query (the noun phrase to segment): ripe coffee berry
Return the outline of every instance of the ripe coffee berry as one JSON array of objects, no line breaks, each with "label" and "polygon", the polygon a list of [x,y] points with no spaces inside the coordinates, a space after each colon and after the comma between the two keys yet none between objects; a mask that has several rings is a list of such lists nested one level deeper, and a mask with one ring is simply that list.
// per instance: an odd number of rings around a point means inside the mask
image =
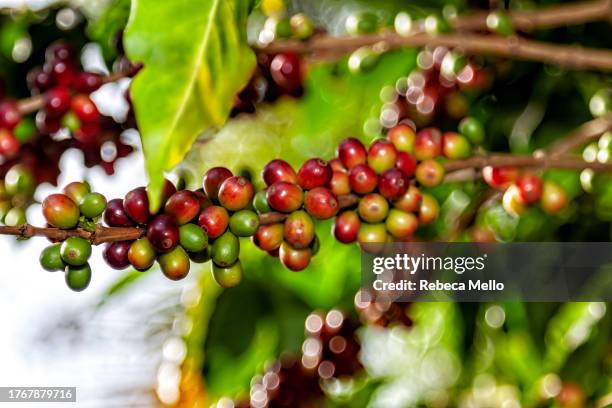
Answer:
[{"label": "ripe coffee berry", "polygon": [[307,192],[304,201],[304,207],[307,212],[315,218],[320,219],[327,219],[333,217],[337,212],[339,208],[338,201],[332,192],[325,188],[321,187],[317,187]]},{"label": "ripe coffee berry", "polygon": [[50,90],[45,93],[45,109],[48,116],[54,118],[59,118],[70,109],[71,101],[71,96],[67,88],[63,87],[57,87]]},{"label": "ripe coffee berry", "polygon": [[384,223],[368,224],[370,223],[361,223],[358,235],[358,240],[359,244],[378,243],[386,243],[388,238],[386,229]]},{"label": "ripe coffee berry", "polygon": [[419,160],[423,160],[432,159],[438,156],[442,153],[442,136],[440,131],[435,128],[426,128],[421,130],[416,134],[414,148],[415,157]]},{"label": "ripe coffee berry", "polygon": [[295,172],[291,166],[285,160],[276,159],[267,163],[262,172],[262,178],[268,187],[269,186],[279,181],[283,181],[295,184],[297,184],[297,176]]},{"label": "ripe coffee berry", "polygon": [[204,229],[209,238],[213,239],[218,237],[225,232],[229,224],[229,215],[225,208],[218,206],[212,206],[203,210],[198,219],[198,225]]},{"label": "ripe coffee berry", "polygon": [[252,239],[253,242],[256,246],[265,251],[272,251],[278,249],[283,241],[284,229],[284,225],[279,223],[275,224],[261,225],[256,232]]},{"label": "ripe coffee berry", "polygon": [[90,187],[87,182],[72,182],[68,184],[63,188],[63,193],[69,197],[73,201],[79,206],[83,200],[85,196],[91,192]]},{"label": "ripe coffee berry", "polygon": [[417,161],[413,155],[409,153],[400,151],[397,156],[396,167],[404,172],[408,178],[412,178],[415,173],[417,165]]},{"label": "ripe coffee berry", "polygon": [[349,179],[349,177],[347,173],[343,171],[334,171],[331,179],[329,185],[329,187],[332,193],[337,196],[343,195],[350,194],[351,190]]},{"label": "ripe coffee berry", "polygon": [[381,195],[388,199],[393,200],[401,198],[407,190],[409,185],[409,179],[403,171],[397,168],[391,168],[382,173],[378,182],[378,188]]},{"label": "ripe coffee berry", "polygon": [[298,185],[282,181],[272,184],[267,190],[266,197],[271,208],[277,211],[288,213],[299,209],[302,205],[304,197],[303,191]]},{"label": "ripe coffee berry", "polygon": [[397,159],[397,150],[393,144],[389,141],[384,139],[380,139],[373,142],[368,149],[367,158],[367,163],[378,175],[395,166]]},{"label": "ripe coffee berry", "polygon": [[47,223],[55,227],[63,229],[71,229],[77,226],[79,221],[80,213],[78,206],[65,194],[53,194],[46,197],[42,204],[42,211]]},{"label": "ripe coffee berry", "polygon": [[54,61],[49,61],[45,64],[43,69],[49,73],[53,81],[54,82],[61,86],[70,86],[74,80],[76,74],[75,69],[71,62],[58,60],[52,60]]},{"label": "ripe coffee berry", "polygon": [[170,216],[162,214],[163,215],[158,215],[148,224],[147,231],[147,238],[158,252],[168,252],[178,245],[179,239],[179,230],[177,225],[173,219]]},{"label": "ripe coffee berry", "polygon": [[91,255],[92,250],[90,241],[80,237],[70,237],[61,243],[60,254],[63,261],[67,264],[77,266],[85,264]]},{"label": "ripe coffee berry", "polygon": [[116,241],[118,242],[107,243],[104,249],[103,253],[103,257],[106,262],[111,268],[119,270],[125,269],[129,266],[130,262],[128,258],[128,252],[131,246],[132,245],[130,241]]},{"label": "ripe coffee berry", "polygon": [[358,235],[361,223],[359,217],[355,211],[344,211],[336,217],[332,229],[333,234],[336,239],[342,243],[347,244],[354,242],[357,240]]},{"label": "ripe coffee berry", "polygon": [[4,100],[0,102],[0,128],[9,130],[13,130],[17,126],[21,120],[21,113],[20,113],[16,102],[12,100]]},{"label": "ripe coffee berry", "polygon": [[298,249],[307,248],[315,237],[315,226],[311,217],[304,211],[296,211],[290,214],[285,221],[284,226],[284,239],[294,248]]},{"label": "ripe coffee berry", "polygon": [[65,278],[66,283],[69,288],[74,291],[78,292],[82,291],[87,288],[91,280],[91,266],[87,263],[79,266],[72,266],[70,265],[66,267]]},{"label": "ripe coffee berry", "polygon": [[374,170],[368,166],[364,164],[359,164],[350,169],[349,176],[349,181],[351,189],[355,192],[359,194],[366,194],[372,192],[376,188],[377,184],[378,178]]},{"label": "ripe coffee berry", "polygon": [[79,72],[75,80],[75,84],[74,85],[77,92],[88,94],[93,92],[99,88],[103,83],[102,77],[98,74],[89,72],[82,71],[84,72]]},{"label": "ripe coffee berry", "polygon": [[387,216],[389,209],[388,201],[380,194],[373,193],[365,196],[359,201],[358,210],[361,219],[369,223],[377,223],[383,221]]},{"label": "ripe coffee berry", "polygon": [[417,212],[420,206],[422,197],[421,193],[417,187],[411,185],[407,190],[403,196],[397,200],[393,202],[394,207],[407,212]]},{"label": "ripe coffee berry", "polygon": [[557,214],[567,206],[567,196],[564,190],[557,184],[548,180],[547,182],[544,182],[543,189],[540,202],[543,210],[549,214]]},{"label": "ripe coffee berry", "polygon": [[233,214],[230,218],[229,226],[231,232],[240,237],[249,237],[254,235],[258,229],[260,224],[259,218],[257,214],[250,210],[241,210]]},{"label": "ripe coffee berry", "polygon": [[151,214],[149,208],[149,202],[147,193],[145,187],[140,187],[135,189],[134,189],[127,193],[124,199],[123,204],[125,211],[133,221],[139,224],[146,224],[151,217]]},{"label": "ripe coffee berry", "polygon": [[108,202],[103,218],[105,223],[109,226],[114,227],[130,227],[134,225],[130,218],[128,216],[123,206],[123,199],[113,199]]},{"label": "ripe coffee berry", "polygon": [[219,286],[223,288],[229,288],[237,286],[241,282],[243,271],[242,266],[240,260],[237,260],[233,265],[226,267],[222,267],[213,263],[212,264],[212,271],[213,277]]},{"label": "ripe coffee berry", "polygon": [[78,94],[73,97],[71,101],[71,109],[77,116],[81,120],[90,122],[98,119],[100,115],[95,104],[93,102],[88,95],[82,94]]},{"label": "ripe coffee berry", "polygon": [[347,170],[342,163],[339,158],[335,158],[331,160],[330,159],[329,163],[331,167],[334,172],[346,172]]},{"label": "ripe coffee berry", "polygon": [[76,54],[74,48],[69,44],[65,42],[61,41],[57,41],[48,46],[45,52],[45,59],[48,61],[58,60],[61,61],[72,61],[75,57]]},{"label": "ripe coffee berry", "polygon": [[203,180],[203,188],[206,195],[213,201],[217,201],[219,188],[222,183],[227,179],[233,175],[231,171],[224,167],[213,167],[208,170],[205,174]]},{"label": "ripe coffee berry", "polygon": [[212,261],[218,266],[227,267],[233,265],[238,260],[240,249],[239,239],[235,235],[228,231],[227,231],[212,243],[211,252]]},{"label": "ripe coffee berry", "polygon": [[253,198],[254,192],[253,186],[249,180],[244,177],[238,176],[233,176],[226,179],[219,188],[218,197],[219,202],[222,206],[231,211],[237,211],[247,207]]},{"label": "ripe coffee berry", "polygon": [[281,87],[289,91],[295,90],[301,87],[302,79],[302,75],[300,65],[300,59],[298,55],[290,52],[284,52],[276,55],[272,60],[270,67],[270,72],[273,80]]},{"label": "ripe coffee berry", "polygon": [[502,191],[509,187],[519,176],[519,172],[518,168],[509,166],[507,167],[495,167],[487,166],[482,169],[483,178],[486,183],[490,186],[496,189],[502,190]]},{"label": "ripe coffee berry", "polygon": [[6,129],[0,129],[0,156],[4,156],[4,158],[13,158],[19,153],[20,143],[16,137]]},{"label": "ripe coffee berry", "polygon": [[435,220],[438,216],[439,212],[439,205],[436,199],[432,196],[428,194],[422,194],[422,198],[420,204],[418,218],[419,216],[419,222],[421,225],[425,225],[429,224]]},{"label": "ripe coffee berry", "polygon": [[300,271],[304,269],[309,265],[311,257],[311,249],[309,248],[298,249],[294,248],[287,242],[283,242],[280,247],[279,254],[279,258],[282,264],[288,269],[294,271]]},{"label": "ripe coffee berry", "polygon": [[390,210],[389,214],[385,222],[386,229],[395,239],[407,239],[413,236],[419,225],[417,217],[411,213],[402,211],[394,208]]},{"label": "ripe coffee berry", "polygon": [[187,223],[194,219],[199,214],[201,207],[201,203],[199,198],[194,192],[187,190],[181,190],[172,195],[166,202],[164,209],[164,212],[174,218],[174,219],[179,226]]},{"label": "ripe coffee berry", "polygon": [[332,178],[333,172],[328,162],[318,158],[314,158],[306,161],[300,168],[297,174],[298,184],[307,191],[314,188],[327,186]]},{"label": "ripe coffee berry", "polygon": [[347,138],[338,145],[337,150],[337,156],[342,163],[346,169],[351,169],[357,165],[361,164],[365,164],[367,159],[367,152],[365,146],[358,139],[352,138]]},{"label": "ripe coffee berry", "polygon": [[391,141],[398,151],[408,152],[412,152],[414,149],[415,133],[413,129],[409,126],[404,124],[399,124],[389,130],[387,134],[388,140]]},{"label": "ripe coffee berry", "polygon": [[543,187],[543,183],[541,179],[534,174],[529,173],[521,176],[517,179],[516,184],[518,188],[520,201],[523,203],[528,205],[536,203],[540,198],[542,194]]},{"label": "ripe coffee berry", "polygon": [[155,261],[156,257],[155,249],[147,238],[143,237],[133,242],[130,246],[127,255],[129,263],[136,269],[142,271],[146,270],[152,266]]},{"label": "ripe coffee berry", "polygon": [[180,280],[186,277],[190,268],[190,261],[188,256],[184,249],[180,246],[176,246],[172,251],[163,254],[159,257],[158,261],[163,274],[168,278],[172,280]]},{"label": "ripe coffee berry", "polygon": [[434,187],[438,185],[443,181],[445,172],[443,166],[437,161],[432,159],[428,159],[420,163],[417,167],[416,174],[416,178],[418,182],[422,185],[426,187]]}]

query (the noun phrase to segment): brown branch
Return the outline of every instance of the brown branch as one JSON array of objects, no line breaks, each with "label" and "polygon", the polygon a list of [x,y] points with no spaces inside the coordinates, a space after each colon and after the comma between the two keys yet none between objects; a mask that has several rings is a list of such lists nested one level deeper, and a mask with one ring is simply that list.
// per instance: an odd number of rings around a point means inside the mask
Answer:
[{"label": "brown branch", "polygon": [[108,242],[132,240],[138,239],[144,235],[145,230],[140,228],[105,227],[100,224],[96,225],[96,230],[92,232],[79,228],[71,230],[64,230],[57,228],[47,228],[37,227],[27,224],[15,227],[5,226],[0,226],[0,235],[13,235],[22,238],[30,238],[36,236],[43,236],[55,241],[63,241],[70,237],[77,236],[89,240],[92,244],[97,245]]},{"label": "brown branch", "polygon": [[506,37],[491,35],[469,34],[456,34],[434,35],[423,33],[417,33],[404,37],[390,31],[381,33],[353,36],[334,37],[328,36],[317,36],[308,41],[285,40],[272,43],[264,47],[257,48],[257,52],[272,54],[289,51],[301,54],[305,54],[350,52],[362,46],[371,46],[381,43],[390,50],[405,47],[442,46],[453,48],[459,48],[468,54],[480,54],[555,64],[572,69],[588,69],[606,71],[612,71],[612,51],[604,49],[594,49],[573,45],[560,45],[526,39],[518,36]]},{"label": "brown branch", "polygon": [[576,170],[589,169],[600,172],[612,172],[612,163],[591,162],[587,162],[578,157],[568,156],[549,156],[544,154],[536,155],[494,154],[475,156],[462,160],[455,160],[445,163],[444,167],[447,172],[452,172],[464,169],[481,169],[488,166],[497,167],[504,167],[508,166],[517,167],[547,168],[570,169]]},{"label": "brown branch", "polygon": [[549,156],[559,156],[569,152],[599,137],[604,133],[612,130],[612,114],[607,114],[607,115],[594,119],[585,123],[566,136],[551,144],[546,151]]}]

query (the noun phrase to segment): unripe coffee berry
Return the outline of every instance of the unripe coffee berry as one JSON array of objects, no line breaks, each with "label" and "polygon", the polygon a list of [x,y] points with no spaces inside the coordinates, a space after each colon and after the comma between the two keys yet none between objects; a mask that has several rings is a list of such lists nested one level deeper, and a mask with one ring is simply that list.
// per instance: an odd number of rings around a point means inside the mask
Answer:
[{"label": "unripe coffee berry", "polygon": [[355,166],[361,164],[365,164],[367,159],[367,152],[365,146],[358,139],[352,138],[347,138],[338,145],[337,150],[337,158],[341,161],[345,168],[350,170]]},{"label": "unripe coffee berry", "polygon": [[414,214],[402,211],[394,208],[390,210],[389,214],[385,222],[386,229],[395,239],[406,239],[411,238],[418,227],[418,219]]},{"label": "unripe coffee berry", "polygon": [[254,235],[259,227],[260,223],[258,215],[254,211],[248,210],[240,210],[233,214],[230,218],[229,224],[231,232],[240,237],[249,237]]},{"label": "unripe coffee berry", "polygon": [[289,243],[283,242],[280,247],[279,254],[279,258],[282,264],[288,269],[292,271],[300,271],[304,269],[309,265],[311,258],[311,249],[307,247],[302,249],[293,248]]},{"label": "unripe coffee berry", "polygon": [[252,183],[244,177],[238,176],[232,176],[224,181],[219,188],[218,197],[219,203],[225,208],[231,211],[237,211],[247,207],[253,198],[254,192]]},{"label": "unripe coffee berry", "polygon": [[172,251],[160,255],[158,260],[162,273],[168,278],[175,281],[185,278],[189,272],[190,268],[190,261],[188,256],[184,249],[180,246],[176,246]]},{"label": "unripe coffee berry", "polygon": [[404,172],[408,178],[412,178],[414,175],[416,170],[417,164],[416,158],[412,154],[405,152],[400,151],[397,156],[396,167]]},{"label": "unripe coffee berry", "polygon": [[328,162],[318,158],[314,158],[306,161],[299,169],[297,175],[298,183],[303,189],[308,190],[318,187],[323,187],[328,185],[332,177],[333,172]]},{"label": "unripe coffee berry", "polygon": [[271,207],[270,207],[266,197],[266,193],[267,194],[265,190],[262,190],[255,193],[253,200],[253,207],[258,213],[263,214],[267,213],[272,211]]},{"label": "unripe coffee berry", "polygon": [[388,201],[380,194],[373,193],[365,196],[359,201],[358,210],[361,219],[368,223],[377,223],[383,221],[387,216],[389,209]]},{"label": "unripe coffee berry", "polygon": [[438,217],[439,211],[439,205],[436,199],[432,196],[428,194],[422,194],[418,217],[419,217],[419,222],[421,225],[425,225],[429,224],[434,221]]},{"label": "unripe coffee berry", "polygon": [[413,129],[409,126],[405,124],[399,124],[389,130],[387,134],[388,140],[393,143],[397,150],[401,152],[413,152],[414,148],[414,144],[416,135]]},{"label": "unripe coffee berry", "polygon": [[211,258],[215,264],[224,267],[230,266],[238,260],[240,249],[239,239],[235,235],[228,231],[223,234],[212,243],[211,252]]},{"label": "unripe coffee berry", "polygon": [[66,283],[69,288],[74,291],[78,292],[82,291],[87,288],[91,280],[91,269],[90,264],[86,263],[84,265],[76,266],[70,265],[66,267],[65,278]]},{"label": "unripe coffee berry", "polygon": [[409,179],[403,171],[394,167],[383,172],[380,177],[378,183],[378,189],[381,195],[390,200],[395,200],[401,198],[407,190],[409,186]]},{"label": "unripe coffee berry", "polygon": [[46,197],[42,204],[42,211],[47,223],[55,227],[63,229],[71,229],[77,226],[80,216],[80,212],[78,207],[66,194],[53,194],[47,197]]},{"label": "unripe coffee berry", "polygon": [[64,270],[66,265],[62,259],[60,249],[61,245],[60,243],[56,243],[47,247],[41,252],[39,260],[42,267],[46,270],[51,272],[56,271]]},{"label": "unripe coffee berry", "polygon": [[378,139],[373,142],[368,149],[367,158],[367,163],[377,174],[381,174],[386,170],[395,166],[397,159],[397,150],[391,142],[385,139]]},{"label": "unripe coffee berry", "polygon": [[179,230],[177,224],[170,216],[162,214],[163,215],[158,215],[148,224],[147,231],[147,237],[148,239],[156,250],[163,253],[168,252],[178,245],[179,239]]},{"label": "unripe coffee berry", "polygon": [[186,224],[179,227],[179,242],[182,247],[186,250],[190,252],[199,252],[205,249],[208,245],[208,237],[202,228],[197,225],[193,224]]},{"label": "unripe coffee berry", "polygon": [[368,166],[364,164],[359,164],[350,169],[349,175],[349,181],[351,189],[356,193],[361,194],[366,194],[372,192],[377,187],[378,178],[374,170]]},{"label": "unripe coffee berry", "polygon": [[519,217],[525,210],[524,204],[522,202],[519,189],[516,185],[511,185],[504,193],[502,199],[502,205],[506,212],[515,217]]},{"label": "unripe coffee berry", "polygon": [[63,193],[69,197],[72,201],[78,205],[81,203],[85,196],[91,192],[89,184],[86,182],[72,182],[68,184],[63,188]]},{"label": "unripe coffee berry", "polygon": [[351,190],[350,186],[349,177],[347,173],[343,171],[334,171],[331,179],[329,185],[329,187],[332,193],[337,196],[343,195],[350,194]]},{"label": "unripe coffee berry", "polygon": [[445,173],[444,168],[437,160],[429,159],[422,162],[417,166],[416,175],[416,180],[422,185],[426,187],[434,187],[442,183]]},{"label": "unripe coffee berry", "polygon": [[164,208],[164,212],[174,218],[174,219],[178,225],[182,225],[191,221],[199,214],[201,207],[201,203],[199,198],[194,192],[187,190],[181,190],[172,195],[167,201]]},{"label": "unripe coffee berry", "polygon": [[92,250],[90,242],[83,238],[74,236],[76,237],[70,237],[61,243],[60,254],[63,261],[69,265],[78,266],[86,263],[91,255]]},{"label": "unripe coffee berry", "polygon": [[335,220],[332,228],[333,236],[340,242],[346,244],[354,242],[357,240],[358,235],[361,223],[359,217],[355,211],[349,211],[345,211],[338,215]]},{"label": "unripe coffee berry", "polygon": [[443,153],[447,158],[452,159],[464,159],[470,156],[471,150],[471,146],[468,140],[463,136],[455,132],[445,132],[443,135]]},{"label": "unripe coffee berry", "polygon": [[417,133],[415,138],[414,153],[416,158],[421,161],[435,158],[442,153],[442,136],[440,131],[435,128],[426,128],[421,130]]},{"label": "unripe coffee berry", "polygon": [[203,179],[203,188],[206,195],[213,201],[217,201],[219,188],[220,186],[227,178],[232,177],[232,172],[228,169],[224,167],[213,167],[206,172]]},{"label": "unripe coffee berry", "polygon": [[123,202],[123,206],[130,219],[139,224],[146,224],[152,216],[149,209],[149,202],[147,193],[145,187],[139,187],[128,192],[125,197]]},{"label": "unripe coffee berry", "polygon": [[219,286],[223,288],[229,288],[237,286],[241,282],[243,273],[243,269],[240,260],[237,260],[232,266],[224,267],[211,263],[212,273],[213,277]]},{"label": "unripe coffee berry", "polygon": [[255,234],[252,238],[253,243],[262,250],[267,251],[272,251],[278,249],[283,241],[284,231],[284,224],[277,223],[279,224],[273,224],[261,225]]},{"label": "unripe coffee berry", "polygon": [[123,200],[117,198],[109,201],[103,217],[106,224],[111,227],[129,227],[133,226],[133,222],[131,220],[128,216],[123,206]]},{"label": "unripe coffee berry", "polygon": [[107,243],[104,249],[103,254],[103,258],[110,267],[117,270],[121,270],[127,268],[130,263],[128,257],[128,252],[131,245],[131,241],[119,241],[115,242]]},{"label": "unripe coffee berry", "polygon": [[530,173],[521,176],[517,179],[516,184],[517,185],[521,202],[528,205],[536,203],[541,197],[543,189],[543,182],[537,175]]},{"label": "unripe coffee berry", "polygon": [[327,219],[333,217],[338,212],[339,206],[338,201],[332,192],[325,188],[321,187],[317,187],[307,192],[304,201],[304,207],[307,212],[315,218],[320,219]]},{"label": "unripe coffee berry", "polygon": [[540,202],[543,210],[549,214],[557,214],[567,206],[567,196],[565,192],[559,185],[554,182],[550,181],[545,181],[543,187],[543,189]]},{"label": "unripe coffee berry", "polygon": [[277,211],[288,213],[299,209],[302,205],[304,196],[302,190],[298,185],[282,181],[272,184],[267,190],[267,195],[266,193],[267,200],[271,208]]},{"label": "unripe coffee berry", "polygon": [[155,261],[156,257],[155,249],[147,238],[143,237],[133,242],[130,246],[127,255],[129,263],[136,269],[142,271],[149,269]]},{"label": "unripe coffee berry", "polygon": [[82,215],[88,218],[95,218],[99,216],[103,213],[106,208],[107,204],[106,198],[100,193],[94,192],[86,195],[81,202],[79,206],[80,211]]},{"label": "unripe coffee berry", "polygon": [[297,184],[297,176],[290,164],[283,160],[276,159],[267,163],[262,172],[262,178],[268,187],[275,183],[281,181]]},{"label": "unripe coffee berry", "polygon": [[225,232],[229,224],[229,215],[225,208],[218,206],[212,206],[203,210],[198,219],[198,225],[204,229],[210,239],[215,239]]},{"label": "unripe coffee berry", "polygon": [[285,221],[284,226],[284,239],[293,247],[297,249],[307,248],[315,236],[315,226],[311,217],[304,211],[296,211],[290,214]]},{"label": "unripe coffee berry", "polygon": [[411,185],[407,190],[403,196],[397,200],[393,202],[394,207],[406,212],[417,212],[420,207],[422,197],[421,193],[417,187]]},{"label": "unripe coffee berry", "polygon": [[484,127],[481,122],[477,119],[473,117],[464,117],[459,124],[458,129],[460,133],[466,137],[469,141],[475,145],[479,145],[483,143],[485,138],[485,131]]},{"label": "unripe coffee berry", "polygon": [[386,228],[384,223],[368,224],[370,223],[361,223],[358,235],[358,240],[359,244],[378,243],[386,243],[388,238]]}]

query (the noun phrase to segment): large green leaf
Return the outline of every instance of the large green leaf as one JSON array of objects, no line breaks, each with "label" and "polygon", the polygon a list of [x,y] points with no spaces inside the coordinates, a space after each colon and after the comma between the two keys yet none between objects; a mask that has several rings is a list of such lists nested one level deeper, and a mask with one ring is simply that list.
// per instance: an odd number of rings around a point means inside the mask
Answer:
[{"label": "large green leaf", "polygon": [[163,179],[163,172],[172,168],[180,162],[200,133],[208,128],[221,125],[226,121],[233,103],[234,96],[248,81],[255,63],[255,56],[246,43],[246,22],[251,0],[208,0],[204,1],[176,0],[172,1],[134,0],[124,40],[127,53],[131,60],[143,63],[144,67],[138,74],[130,87],[137,119],[141,133],[147,169],[151,181],[150,190],[151,207],[157,210]]}]

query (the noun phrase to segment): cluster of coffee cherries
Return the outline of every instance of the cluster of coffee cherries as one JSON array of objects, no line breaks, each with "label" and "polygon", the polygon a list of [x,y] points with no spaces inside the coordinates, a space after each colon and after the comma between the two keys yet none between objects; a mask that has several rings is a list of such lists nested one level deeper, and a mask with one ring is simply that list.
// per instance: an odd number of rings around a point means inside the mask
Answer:
[{"label": "cluster of coffee cherries", "polygon": [[[65,230],[75,230],[79,225],[84,230],[90,229],[100,217],[108,204],[103,194],[91,191],[90,186],[84,182],[73,182],[64,187],[63,193],[58,193],[47,196],[42,204],[43,214],[49,226]],[[73,235],[61,242],[56,242],[45,248],[42,252],[39,259],[42,267],[48,271],[65,271],[65,279],[68,287],[75,291],[82,291],[89,285],[91,278],[91,268],[88,262],[92,252],[91,242],[87,239],[77,235]]]},{"label": "cluster of coffee cherries", "polygon": [[539,203],[541,208],[547,213],[552,215],[557,214],[567,207],[568,203],[568,198],[564,189],[554,181],[544,180],[538,175],[532,172],[523,172],[519,169],[511,166],[501,167],[488,167],[483,168],[482,172],[484,181],[492,187],[503,192],[502,201],[503,208],[510,214],[517,217],[524,213],[527,206],[535,205]]},{"label": "cluster of coffee cherries", "polygon": [[4,224],[8,226],[16,226],[26,223],[25,207],[32,202],[36,183],[33,174],[25,166],[17,164],[11,167],[6,174],[3,180],[0,181],[0,224]]},{"label": "cluster of coffee cherries", "polygon": [[337,379],[349,378],[358,373],[362,368],[357,358],[360,348],[355,332],[356,326],[344,313],[337,309],[333,309],[326,313],[314,312],[308,316],[305,322],[306,337],[303,343],[301,356],[284,356],[278,361],[270,365],[263,375],[257,375],[251,382],[251,387],[248,400],[241,401],[236,403],[237,407],[261,408],[266,407],[305,407],[318,406],[325,395],[323,391],[325,383]]}]

